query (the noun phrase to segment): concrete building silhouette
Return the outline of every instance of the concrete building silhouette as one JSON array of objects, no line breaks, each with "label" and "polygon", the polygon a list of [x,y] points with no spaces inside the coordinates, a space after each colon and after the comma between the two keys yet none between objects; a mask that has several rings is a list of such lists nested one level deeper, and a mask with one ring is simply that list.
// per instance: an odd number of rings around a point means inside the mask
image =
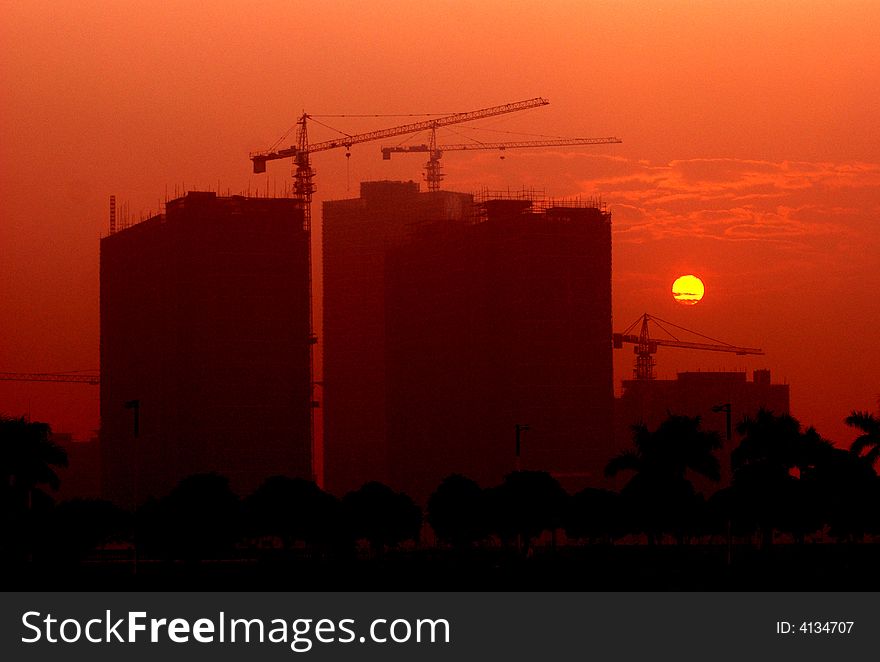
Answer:
[{"label": "concrete building silhouette", "polygon": [[386,256],[389,250],[401,242],[409,226],[431,220],[459,222],[470,212],[472,195],[448,192],[420,193],[417,182],[375,181],[360,184],[360,198],[323,202],[323,329],[321,344],[323,355],[323,407],[326,486],[337,495],[356,489],[369,480],[387,481],[386,367],[387,357],[386,326]]},{"label": "concrete building silhouette", "polygon": [[[770,370],[754,370],[751,382],[745,372],[679,372],[676,380],[623,380],[621,397],[616,401],[615,436],[625,448],[631,444],[633,424],[643,423],[652,430],[671,414],[701,417],[701,429],[718,432],[724,444],[718,455],[722,470],[722,486],[730,481],[730,452],[738,443],[735,431],[736,424],[747,416],[754,416],[762,407],[779,415],[790,413],[790,385],[772,383]],[[726,413],[717,406],[730,403],[731,407],[732,440],[726,441]]]},{"label": "concrete building silhouette", "polygon": [[106,498],[127,505],[167,493],[181,478],[194,473],[215,471],[229,477],[233,489],[246,494],[271,474],[312,477],[311,416],[310,239],[300,210],[292,199],[221,197],[209,192],[191,192],[166,204],[166,212],[101,239],[100,287],[102,480]]},{"label": "concrete building silhouette", "polygon": [[325,444],[328,485],[342,492],[369,479],[380,479],[422,500],[450,473],[462,473],[490,486],[515,468],[515,425],[529,425],[522,439],[521,468],[549,470],[569,484],[581,484],[602,470],[612,432],[611,287],[610,214],[592,203],[557,203],[527,195],[486,195],[473,205],[471,196],[446,192],[420,193],[415,183],[364,183],[360,199],[324,203]]}]

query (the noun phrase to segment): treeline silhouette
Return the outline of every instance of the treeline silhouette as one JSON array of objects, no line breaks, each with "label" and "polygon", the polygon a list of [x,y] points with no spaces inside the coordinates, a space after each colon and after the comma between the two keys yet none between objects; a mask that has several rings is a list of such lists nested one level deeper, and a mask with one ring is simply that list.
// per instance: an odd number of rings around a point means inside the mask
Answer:
[{"label": "treeline silhouette", "polygon": [[49,425],[0,416],[0,479],[2,483],[2,556],[7,565],[25,562],[76,564],[88,559],[130,559],[193,562],[208,560],[388,558],[393,553],[467,554],[491,548],[528,560],[538,545],[544,554],[555,554],[561,546],[683,548],[692,545],[743,546],[768,551],[779,540],[802,546],[809,540],[852,543],[871,540],[880,533],[880,479],[874,469],[880,456],[880,421],[872,414],[854,411],[846,420],[859,434],[848,450],[836,448],[811,428],[804,430],[795,418],[762,410],[735,427],[740,440],[731,453],[732,483],[707,496],[695,488],[693,478],[719,482],[721,441],[716,433],[701,430],[699,418],[671,415],[654,430],[635,425],[632,448],[608,461],[606,475],[629,477],[619,492],[591,487],[570,496],[548,472],[520,471],[507,475],[500,485],[484,488],[463,475],[448,476],[432,493],[423,512],[411,498],[377,482],[368,483],[340,499],[319,489],[312,481],[278,476],[267,479],[257,490],[241,499],[220,474],[200,474],[183,479],[169,495],[147,502],[131,514],[104,500],[74,500],[55,504],[50,493],[60,482],[53,468],[67,465],[66,453],[51,441]]}]

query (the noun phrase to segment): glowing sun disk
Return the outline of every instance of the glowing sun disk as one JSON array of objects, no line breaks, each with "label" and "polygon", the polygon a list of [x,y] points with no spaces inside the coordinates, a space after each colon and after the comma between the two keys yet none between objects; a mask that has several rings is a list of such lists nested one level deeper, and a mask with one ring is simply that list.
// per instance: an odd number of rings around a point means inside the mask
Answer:
[{"label": "glowing sun disk", "polygon": [[673,298],[678,302],[684,305],[696,305],[703,297],[705,291],[703,283],[699,278],[691,274],[681,276],[675,280],[672,286],[672,290]]}]

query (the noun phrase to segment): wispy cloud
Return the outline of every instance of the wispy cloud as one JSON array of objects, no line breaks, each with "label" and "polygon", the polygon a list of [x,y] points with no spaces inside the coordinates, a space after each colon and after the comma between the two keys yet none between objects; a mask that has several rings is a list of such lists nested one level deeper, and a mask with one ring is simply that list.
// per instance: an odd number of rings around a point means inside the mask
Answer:
[{"label": "wispy cloud", "polygon": [[[868,227],[871,216],[876,222],[880,196],[880,163],[824,163],[727,159],[692,159],[656,164],[613,157],[592,157],[587,177],[578,181],[578,189],[586,194],[598,191],[613,206],[616,236],[619,241],[639,243],[669,238],[685,238],[732,242],[774,242],[796,250],[827,249],[850,243],[853,237],[860,237],[876,245],[876,232]],[[608,168],[601,174],[600,163]]]}]

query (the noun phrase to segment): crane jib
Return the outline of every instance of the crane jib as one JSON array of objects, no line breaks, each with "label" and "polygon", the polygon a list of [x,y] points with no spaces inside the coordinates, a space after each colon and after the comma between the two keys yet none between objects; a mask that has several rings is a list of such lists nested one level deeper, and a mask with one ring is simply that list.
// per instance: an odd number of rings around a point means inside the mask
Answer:
[{"label": "crane jib", "polygon": [[[342,139],[336,139],[308,145],[306,152],[310,153],[357,144],[440,127],[494,116],[524,110],[549,104],[547,99],[540,97],[463,113],[456,113],[435,119],[427,120],[355,135]],[[250,157],[254,164],[254,173],[265,172],[267,161],[296,156],[298,150],[294,146],[286,149],[251,154]]]}]

